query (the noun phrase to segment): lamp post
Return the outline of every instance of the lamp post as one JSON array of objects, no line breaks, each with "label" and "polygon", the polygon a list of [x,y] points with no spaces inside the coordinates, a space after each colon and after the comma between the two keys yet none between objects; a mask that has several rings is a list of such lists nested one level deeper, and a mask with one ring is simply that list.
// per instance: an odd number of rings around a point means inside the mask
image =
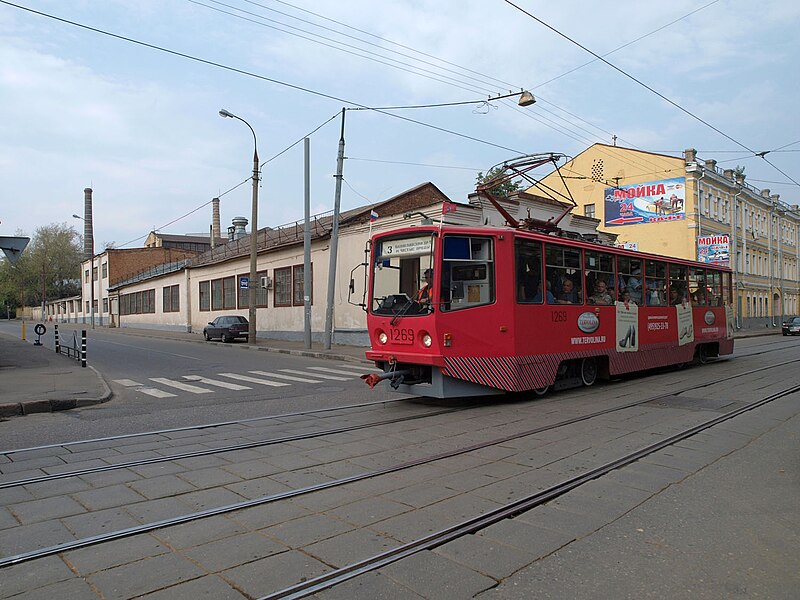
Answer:
[{"label": "lamp post", "polygon": [[94,292],[94,250],[92,225],[91,221],[76,214],[72,214],[74,218],[84,221],[85,227],[85,232],[84,236],[85,240],[84,248],[84,252],[86,260],[90,261],[89,275],[90,293],[90,318],[92,330],[95,328]]},{"label": "lamp post", "polygon": [[233,118],[241,121],[250,129],[254,139],[253,169],[252,182],[252,205],[250,251],[250,270],[248,290],[249,323],[248,338],[248,343],[256,345],[256,292],[257,270],[257,236],[258,230],[257,223],[258,201],[259,161],[257,150],[257,140],[255,132],[252,127],[247,121],[225,109],[221,109],[218,114],[224,118]]},{"label": "lamp post", "polygon": [[345,143],[345,118],[347,110],[369,110],[387,113],[392,110],[442,107],[484,103],[519,96],[517,104],[521,107],[527,107],[533,105],[536,101],[535,97],[526,89],[482,100],[464,101],[422,105],[375,107],[355,107],[351,108],[343,107],[341,113],[341,133],[338,147],[334,207],[331,231],[330,254],[326,306],[326,313],[324,339],[324,347],[327,351],[332,347],[334,324],[333,306],[335,294],[335,285],[337,265],[339,218],[341,199],[341,186],[343,178],[343,167]]}]

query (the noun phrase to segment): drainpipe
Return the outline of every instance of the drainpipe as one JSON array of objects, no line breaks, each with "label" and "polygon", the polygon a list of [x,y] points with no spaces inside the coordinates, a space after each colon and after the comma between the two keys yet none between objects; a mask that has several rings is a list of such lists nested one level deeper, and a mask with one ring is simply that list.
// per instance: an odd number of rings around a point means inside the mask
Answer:
[{"label": "drainpipe", "polygon": [[737,232],[736,226],[738,211],[738,199],[742,192],[741,187],[738,192],[733,196],[732,203],[731,234],[732,255],[733,265],[733,287],[735,294],[734,310],[735,312],[735,329],[741,329],[741,299],[739,295],[738,280]]}]

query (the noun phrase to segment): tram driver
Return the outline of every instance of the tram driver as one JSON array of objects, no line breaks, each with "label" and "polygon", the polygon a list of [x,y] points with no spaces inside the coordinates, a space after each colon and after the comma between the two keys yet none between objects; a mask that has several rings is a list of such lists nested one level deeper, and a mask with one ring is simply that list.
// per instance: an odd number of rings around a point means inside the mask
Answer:
[{"label": "tram driver", "polygon": [[424,273],[424,282],[417,294],[414,301],[423,306],[429,306],[431,302],[433,279],[433,269],[428,268]]}]

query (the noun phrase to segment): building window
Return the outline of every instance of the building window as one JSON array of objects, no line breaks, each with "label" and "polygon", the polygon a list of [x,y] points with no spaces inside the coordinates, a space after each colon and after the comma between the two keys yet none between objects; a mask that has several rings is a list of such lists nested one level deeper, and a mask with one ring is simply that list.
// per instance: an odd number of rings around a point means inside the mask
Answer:
[{"label": "building window", "polygon": [[103,261],[101,268],[101,278],[106,279],[108,275],[107,263]]},{"label": "building window", "polygon": [[[262,279],[266,285],[267,271],[261,271],[257,273],[257,277],[255,282],[250,282],[249,285],[256,285],[256,308],[267,308],[268,289],[262,285]],[[240,283],[243,276],[249,278],[249,273],[237,275],[238,293],[238,304],[239,308],[249,308],[249,288],[242,288]]]},{"label": "building window", "polygon": [[199,284],[199,311],[210,311],[210,281],[200,281]]},{"label": "building window", "polygon": [[[293,266],[293,304],[296,306],[304,306],[304,264]],[[313,303],[313,263],[311,269],[312,283],[308,292],[312,305]]]},{"label": "building window", "polygon": [[93,281],[97,281],[98,279],[98,268],[94,266],[92,268],[92,279]]},{"label": "building window", "polygon": [[120,314],[125,315],[149,313],[155,313],[155,289],[152,289],[120,295]]},{"label": "building window", "polygon": [[211,281],[211,310],[236,309],[236,276],[231,276],[221,279],[216,279]]},{"label": "building window", "polygon": [[592,203],[590,204],[586,204],[584,207],[584,214],[586,217],[595,218],[596,213],[595,209],[595,205],[596,204]]},{"label": "building window", "polygon": [[[85,313],[87,313],[87,315],[90,311],[89,300],[85,301]],[[88,275],[88,270],[87,273]]]},{"label": "building window", "polygon": [[292,267],[287,267],[274,270],[274,306],[292,306]]},{"label": "building window", "polygon": [[89,269],[86,269],[84,275],[84,282],[87,283],[89,282]]},{"label": "building window", "polygon": [[103,298],[103,313],[108,313],[109,311],[109,302],[108,298]]},{"label": "building window", "polygon": [[180,309],[179,304],[179,285],[173,285],[162,288],[162,310],[164,313],[171,312],[179,312]]}]

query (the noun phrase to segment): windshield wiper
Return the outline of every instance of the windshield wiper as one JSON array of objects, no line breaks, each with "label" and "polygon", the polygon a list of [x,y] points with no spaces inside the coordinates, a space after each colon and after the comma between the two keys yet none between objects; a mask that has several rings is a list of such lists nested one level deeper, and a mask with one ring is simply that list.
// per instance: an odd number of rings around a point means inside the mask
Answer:
[{"label": "windshield wiper", "polygon": [[396,325],[403,316],[407,313],[411,306],[415,304],[415,302],[409,298],[408,298],[406,302],[403,306],[395,315],[390,322],[392,326]]}]

